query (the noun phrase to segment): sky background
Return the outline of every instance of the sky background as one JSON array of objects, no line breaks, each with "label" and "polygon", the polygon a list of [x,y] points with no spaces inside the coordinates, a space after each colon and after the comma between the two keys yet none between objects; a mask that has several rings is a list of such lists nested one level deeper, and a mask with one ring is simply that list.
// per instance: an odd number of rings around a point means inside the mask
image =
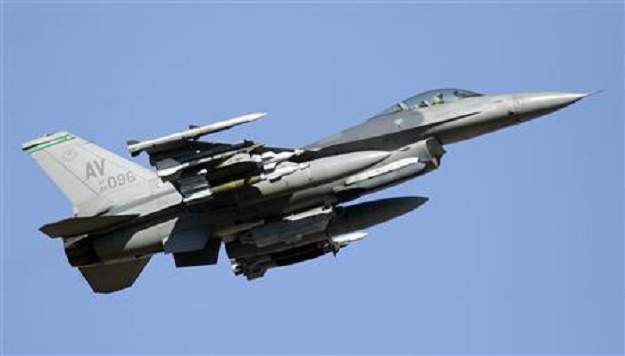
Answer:
[{"label": "sky background", "polygon": [[[595,354],[623,352],[623,3],[590,1],[586,3],[307,4],[113,3],[3,3],[2,204],[2,352],[8,354],[181,353],[260,353]],[[20,148],[22,142],[49,132],[68,130],[126,157],[125,140],[153,137],[256,110],[270,113],[264,120],[218,135],[219,140],[252,139],[274,145],[298,147],[363,120],[402,98],[437,87],[457,87],[491,94],[533,91],[606,91],[548,117],[447,148],[440,171],[363,199],[413,195],[428,196],[430,201],[415,212],[370,230],[369,237],[340,253],[286,268],[270,270],[265,278],[250,283],[232,274],[225,253],[216,267],[176,270],[170,256],[155,256],[132,288],[112,295],[94,295],[78,272],[68,265],[60,244],[37,231],[38,226],[70,216],[70,204]]]}]

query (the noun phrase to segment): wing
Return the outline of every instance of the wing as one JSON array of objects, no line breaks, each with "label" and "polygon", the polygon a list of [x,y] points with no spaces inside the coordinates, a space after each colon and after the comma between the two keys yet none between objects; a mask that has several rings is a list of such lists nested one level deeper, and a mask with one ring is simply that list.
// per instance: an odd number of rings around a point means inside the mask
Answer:
[{"label": "wing", "polygon": [[135,260],[122,262],[111,264],[101,264],[82,267],[78,267],[81,273],[95,293],[111,293],[129,287],[133,284],[149,261],[150,257],[144,257]]},{"label": "wing", "polygon": [[283,169],[286,165],[299,166],[299,163],[289,162],[304,151],[265,146],[248,140],[236,144],[199,141],[199,137],[223,130],[264,117],[265,113],[254,113],[204,126],[190,126],[189,130],[146,141],[128,140],[128,149],[132,156],[145,151],[149,156],[150,165],[154,166],[159,177],[164,181],[172,183],[183,196],[183,202],[187,204],[195,204],[207,201],[215,195],[256,183],[265,179],[274,179],[286,174],[292,173],[294,169]]}]

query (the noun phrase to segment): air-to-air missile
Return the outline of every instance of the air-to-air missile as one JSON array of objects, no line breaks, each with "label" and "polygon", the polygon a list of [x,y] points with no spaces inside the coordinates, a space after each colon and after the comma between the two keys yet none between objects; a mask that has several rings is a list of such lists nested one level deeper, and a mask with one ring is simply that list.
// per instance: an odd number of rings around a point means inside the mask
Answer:
[{"label": "air-to-air missile", "polygon": [[535,119],[577,102],[590,94],[540,92],[490,96],[459,89],[436,89],[402,100],[361,124],[299,149],[270,147],[246,140],[235,144],[208,142],[199,138],[265,117],[265,113],[254,113],[203,126],[191,126],[185,131],[145,141],[128,140],[128,151],[133,157],[145,151],[155,173],[67,132],[60,132],[27,142],[22,146],[54,181],[73,204],[74,216],[41,227],[49,237],[62,239],[68,262],[78,268],[95,292],[107,293],[126,288],[132,284],[152,255],[159,253],[171,254],[178,268],[217,264],[220,245],[224,242],[235,273],[253,279],[263,276],[268,269],[300,262],[338,251],[366,235],[362,230],[410,212],[425,203],[426,198],[417,197],[385,199],[345,206],[347,202],[420,176],[439,168],[447,145]]},{"label": "air-to-air missile", "polygon": [[203,136],[227,130],[236,126],[258,120],[266,116],[266,113],[251,113],[215,123],[202,126],[198,126],[194,125],[190,126],[188,130],[181,132],[172,134],[154,139],[142,141],[132,140],[127,141],[129,153],[134,156],[144,151],[157,151],[164,148],[184,141],[195,140]]}]

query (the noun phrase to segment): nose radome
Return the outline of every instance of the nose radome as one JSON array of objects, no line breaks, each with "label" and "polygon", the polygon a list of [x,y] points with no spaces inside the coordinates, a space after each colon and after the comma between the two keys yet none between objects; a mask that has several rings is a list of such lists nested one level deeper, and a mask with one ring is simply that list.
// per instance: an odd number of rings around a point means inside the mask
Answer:
[{"label": "nose radome", "polygon": [[572,104],[592,94],[572,93],[567,93],[549,92],[547,93],[535,93],[521,94],[516,96],[515,105],[515,113],[519,115],[529,115],[533,117],[544,115],[556,111]]}]

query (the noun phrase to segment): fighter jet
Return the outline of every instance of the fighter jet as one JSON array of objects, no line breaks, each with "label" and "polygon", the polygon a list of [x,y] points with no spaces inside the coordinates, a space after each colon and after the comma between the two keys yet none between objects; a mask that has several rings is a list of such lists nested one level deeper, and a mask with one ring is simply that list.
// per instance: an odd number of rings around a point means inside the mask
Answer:
[{"label": "fighter jet", "polygon": [[172,255],[176,267],[216,265],[222,243],[230,260],[233,272],[250,280],[264,276],[267,270],[313,259],[329,253],[334,254],[366,236],[365,229],[410,212],[427,202],[425,197],[400,197],[353,203],[358,198],[423,175],[440,167],[445,146],[528,121],[559,110],[591,94],[546,92],[499,95],[485,95],[462,89],[439,89],[422,93],[398,102],[361,124],[314,143],[295,149],[274,147],[247,140],[230,144],[201,139],[205,136],[263,118],[265,113],[255,113],[204,126],[190,126],[188,130],[154,139],[127,141],[130,156],[146,153],[154,170],[147,169],[68,132],[58,132],[24,143],[22,147],[65,194],[73,205],[73,216],[41,227],[43,233],[62,242],[69,264],[77,268],[97,294],[115,292],[131,286],[153,255],[160,253]]}]

